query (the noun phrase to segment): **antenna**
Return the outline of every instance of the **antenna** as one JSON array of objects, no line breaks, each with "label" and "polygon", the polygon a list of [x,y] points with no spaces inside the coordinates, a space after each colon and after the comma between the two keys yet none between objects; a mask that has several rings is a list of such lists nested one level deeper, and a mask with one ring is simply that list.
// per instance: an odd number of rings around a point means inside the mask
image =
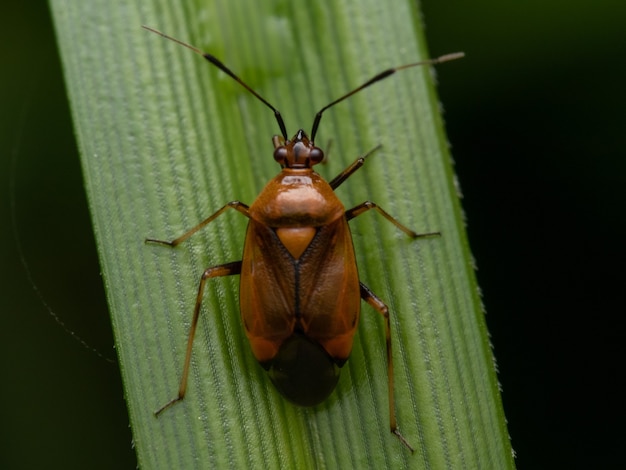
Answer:
[{"label": "antenna", "polygon": [[398,71],[413,67],[427,65],[432,65],[457,59],[464,57],[464,52],[457,52],[444,55],[437,58],[404,65],[385,70],[379,73],[355,89],[349,92],[325,106],[316,114],[312,128],[310,140],[314,141],[321,118],[324,111],[371,85],[388,77]]},{"label": "antenna", "polygon": [[[433,65],[461,58],[465,55],[462,51],[441,56],[437,58],[404,65],[388,69],[379,73],[358,87],[336,99],[324,107],[316,113],[311,132],[310,141],[314,142],[315,138],[323,113],[328,109],[364,89],[371,85],[388,77],[399,71],[418,66]],[[142,28],[156,34],[185,47],[200,55],[212,64],[235,80],[258,99],[273,111],[281,132],[284,139],[288,140],[286,128],[281,113],[271,104],[242,80],[216,57],[193,46],[150,27],[142,25]]]},{"label": "antenna", "polygon": [[288,140],[286,128],[280,112],[271,104],[248,85],[244,82],[233,72],[218,59],[216,57],[180,40],[176,39],[148,26],[142,25],[143,28],[185,47],[200,55],[235,80],[273,111],[283,136],[285,140]]}]

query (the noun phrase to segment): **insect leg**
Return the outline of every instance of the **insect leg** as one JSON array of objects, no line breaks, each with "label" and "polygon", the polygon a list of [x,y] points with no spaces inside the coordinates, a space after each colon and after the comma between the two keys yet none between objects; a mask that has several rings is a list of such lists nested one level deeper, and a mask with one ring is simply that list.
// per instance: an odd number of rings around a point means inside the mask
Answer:
[{"label": "insect leg", "polygon": [[225,205],[209,217],[201,222],[197,225],[174,240],[170,241],[148,238],[144,239],[146,243],[152,243],[174,247],[186,240],[199,230],[207,225],[214,220],[228,209],[234,209],[246,216],[249,217],[249,206],[238,201],[231,201]]},{"label": "insect leg", "polygon": [[[379,143],[378,145],[366,153],[358,157],[355,161],[332,180],[329,183],[330,187],[334,190],[346,180],[350,176],[360,168],[364,163],[366,158],[382,147]],[[326,158],[328,155],[328,149],[326,154]]]},{"label": "insect leg", "polygon": [[388,372],[388,396],[390,423],[390,430],[412,453],[414,450],[402,435],[397,427],[395,412],[394,389],[393,366],[392,348],[391,343],[389,311],[387,305],[372,292],[367,286],[360,282],[360,292],[361,298],[371,306],[383,316],[385,323],[385,335],[387,356]]},{"label": "insect leg", "polygon": [[188,338],[185,358],[181,380],[177,397],[171,400],[154,412],[157,417],[169,407],[180,401],[184,398],[186,392],[193,342],[199,317],[203,297],[204,287],[207,280],[213,278],[240,274],[242,263],[241,261],[237,261],[207,268],[203,273],[199,284],[198,291]]},{"label": "insect leg", "polygon": [[418,238],[441,235],[440,232],[431,232],[418,234],[402,224],[396,219],[381,208],[375,203],[370,201],[366,201],[351,209],[346,211],[345,215],[348,221],[356,217],[369,210],[374,209],[380,214],[402,231],[412,238]]}]

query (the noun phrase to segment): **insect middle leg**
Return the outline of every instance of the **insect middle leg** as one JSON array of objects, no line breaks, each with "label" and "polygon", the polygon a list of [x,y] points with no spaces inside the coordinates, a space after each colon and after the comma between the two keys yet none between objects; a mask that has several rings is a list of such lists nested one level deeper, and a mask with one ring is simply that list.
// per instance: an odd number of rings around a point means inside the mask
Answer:
[{"label": "insect middle leg", "polygon": [[241,261],[237,261],[207,268],[203,273],[200,280],[193,316],[188,337],[185,359],[179,388],[178,395],[174,398],[155,411],[155,415],[158,416],[169,407],[180,401],[184,398],[186,392],[193,342],[195,335],[201,307],[204,292],[204,288],[207,280],[213,278],[240,274],[242,263]]},{"label": "insect middle leg", "polygon": [[[419,234],[405,226],[375,203],[371,201],[367,201],[345,212],[346,217],[348,221],[356,217],[369,210],[374,209],[398,228],[412,238],[417,238],[440,235],[440,232],[431,232]],[[380,143],[371,150],[360,156],[329,183],[333,191],[360,168],[362,167],[369,156],[382,147]]]},{"label": "insect middle leg", "polygon": [[234,209],[246,216],[249,217],[249,206],[238,201],[231,201],[225,205],[209,217],[198,224],[177,238],[171,241],[149,238],[144,239],[146,243],[151,243],[174,247],[188,239],[194,234],[214,220],[223,213],[229,209]]},{"label": "insect middle leg", "polygon": [[393,362],[390,327],[389,309],[385,303],[380,299],[364,284],[360,281],[360,292],[361,298],[371,306],[383,316],[385,323],[385,333],[388,373],[388,395],[390,423],[390,430],[412,453],[414,450],[397,428],[395,411],[394,388],[394,383]]},{"label": "insect middle leg", "polygon": [[441,235],[440,232],[417,233],[405,226],[375,203],[371,201],[366,201],[351,209],[345,211],[345,216],[348,221],[360,215],[369,210],[373,209],[375,210],[402,231],[412,238],[418,238]]}]

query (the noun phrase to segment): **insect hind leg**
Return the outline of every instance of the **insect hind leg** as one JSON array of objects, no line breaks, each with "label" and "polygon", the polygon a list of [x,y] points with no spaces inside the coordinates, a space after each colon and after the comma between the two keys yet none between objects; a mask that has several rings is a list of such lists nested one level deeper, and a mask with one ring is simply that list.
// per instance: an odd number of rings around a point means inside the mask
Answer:
[{"label": "insect hind leg", "polygon": [[206,281],[212,278],[240,274],[242,264],[241,260],[207,268],[203,273],[200,280],[194,311],[188,337],[185,359],[179,388],[178,395],[155,411],[155,416],[159,416],[162,412],[183,399],[186,393],[192,348],[200,312]]},{"label": "insect hind leg", "polygon": [[397,427],[395,411],[394,386],[393,361],[391,340],[389,310],[386,304],[379,298],[364,284],[360,281],[360,292],[361,298],[383,316],[385,323],[385,333],[388,373],[388,395],[390,426],[390,430],[400,441],[407,448],[413,453],[414,449],[408,442],[400,432]]}]

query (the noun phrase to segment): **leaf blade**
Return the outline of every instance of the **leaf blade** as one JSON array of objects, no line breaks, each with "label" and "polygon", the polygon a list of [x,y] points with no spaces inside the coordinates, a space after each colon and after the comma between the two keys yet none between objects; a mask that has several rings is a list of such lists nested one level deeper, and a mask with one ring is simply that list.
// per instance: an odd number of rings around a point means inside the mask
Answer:
[{"label": "leaf blade", "polygon": [[[277,3],[248,15],[257,4],[215,4],[210,12],[161,9],[158,1],[128,7],[121,2],[96,2],[88,8],[57,0],[53,5],[112,315],[140,465],[151,468],[300,467],[317,468],[383,466],[411,468],[445,466],[509,468],[513,465],[485,330],[436,99],[427,70],[404,72],[343,103],[325,114],[317,141],[336,138],[327,176],[331,177],[364,151],[381,142],[384,150],[337,191],[350,207],[370,197],[406,224],[421,231],[442,230],[442,238],[409,243],[373,213],[353,222],[361,278],[390,305],[392,320],[398,420],[403,433],[420,451],[411,457],[388,432],[386,373],[381,320],[365,309],[355,348],[335,394],[325,403],[313,409],[298,409],[282,401],[252,357],[237,318],[236,280],[224,279],[209,284],[194,350],[188,398],[156,420],[151,413],[176,392],[196,283],[204,266],[235,260],[240,255],[245,221],[226,214],[176,251],[142,245],[143,237],[175,237],[232,198],[250,202],[273,173],[268,136],[277,131],[268,110],[192,53],[139,29],[143,22],[213,52],[284,113],[291,133],[295,122],[308,123],[316,109],[388,66],[415,61],[424,55],[425,47],[414,7],[406,1],[389,8],[377,3]],[[233,36],[233,31],[246,31],[247,38]]]}]

